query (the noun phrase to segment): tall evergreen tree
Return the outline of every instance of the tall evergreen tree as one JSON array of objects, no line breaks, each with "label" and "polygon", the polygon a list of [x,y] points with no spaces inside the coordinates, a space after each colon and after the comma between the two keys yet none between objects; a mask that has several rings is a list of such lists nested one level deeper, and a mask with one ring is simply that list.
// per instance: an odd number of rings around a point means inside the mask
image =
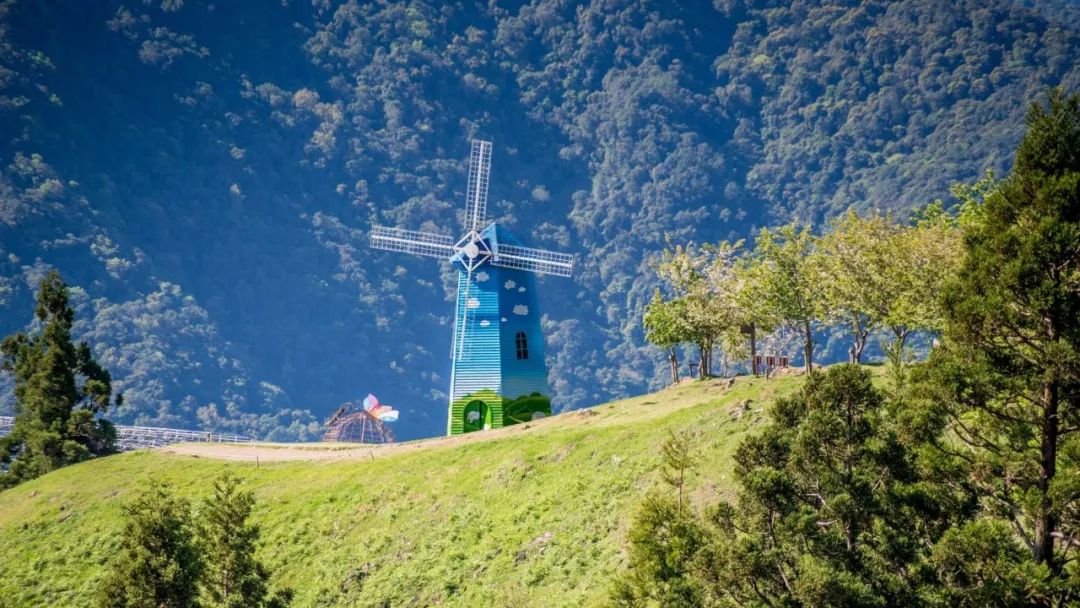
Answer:
[{"label": "tall evergreen tree", "polygon": [[0,440],[0,463],[8,466],[7,473],[0,473],[0,488],[33,478],[65,465],[113,451],[116,430],[109,422],[97,416],[107,410],[112,394],[110,374],[97,363],[86,342],[74,345],[70,336],[75,313],[69,304],[67,288],[57,271],[52,271],[41,281],[35,315],[42,328],[39,335],[16,334],[5,338],[0,345],[0,369],[12,375],[15,383],[15,421],[12,433]]},{"label": "tall evergreen tree", "polygon": [[721,503],[710,518],[716,525],[711,541],[699,555],[700,573],[713,599],[721,605],[756,606],[924,606],[924,594],[935,598],[937,584],[928,565],[930,548],[953,524],[971,516],[977,507],[970,491],[961,484],[933,484],[917,460],[917,450],[905,443],[893,427],[884,397],[872,384],[869,371],[845,364],[811,376],[805,388],[791,398],[778,399],[771,410],[772,423],[759,434],[744,440],[736,452],[736,475],[740,486],[737,506]]},{"label": "tall evergreen tree", "polygon": [[260,529],[249,521],[255,501],[253,492],[239,489],[239,479],[227,472],[214,482],[212,496],[203,503],[199,516],[199,546],[206,565],[201,582],[205,608],[283,608],[291,602],[292,592],[288,589],[270,593],[268,583],[271,574],[254,556]]},{"label": "tall evergreen tree", "polygon": [[1076,578],[1076,559],[1080,549],[1080,353],[1080,96],[1067,97],[1059,91],[1051,94],[1047,104],[1034,104],[1027,117],[1027,132],[1017,152],[1014,170],[963,225],[966,257],[960,272],[944,294],[947,324],[942,344],[930,361],[927,401],[939,411],[929,412],[971,448],[962,455],[971,462],[971,477],[980,483],[993,513],[1007,521],[1043,573],[1044,592],[1038,603],[1052,606],[1080,599],[1075,586],[1062,583],[1070,573]]},{"label": "tall evergreen tree", "polygon": [[677,505],[680,510],[684,508],[684,491],[688,475],[696,468],[696,459],[693,449],[693,437],[691,431],[686,430],[676,433],[670,431],[669,436],[661,446],[661,452],[663,459],[663,466],[661,471],[662,479],[676,491]]},{"label": "tall evergreen tree", "polygon": [[194,540],[189,503],[174,496],[167,485],[153,484],[134,499],[124,510],[127,517],[120,548],[98,591],[94,608],[198,608],[198,582],[202,569],[202,561]]}]

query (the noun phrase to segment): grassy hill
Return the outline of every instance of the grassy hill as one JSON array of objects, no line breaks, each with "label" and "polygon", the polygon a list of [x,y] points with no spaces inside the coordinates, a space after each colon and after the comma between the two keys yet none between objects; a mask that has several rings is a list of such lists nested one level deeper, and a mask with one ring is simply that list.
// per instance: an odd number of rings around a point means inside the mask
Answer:
[{"label": "grassy hill", "polygon": [[228,467],[238,472],[256,492],[258,503],[256,518],[262,529],[260,556],[277,572],[277,580],[297,590],[295,606],[588,606],[602,602],[612,573],[622,566],[628,517],[642,494],[658,483],[658,446],[670,430],[700,428],[701,471],[693,480],[693,500],[704,503],[732,491],[730,456],[741,438],[763,422],[766,402],[799,387],[802,378],[740,379],[732,384],[719,380],[686,383],[664,391],[482,435],[404,443],[388,449],[339,450],[340,458],[302,462],[253,462],[240,446],[231,452],[232,461],[155,450],[124,454],[75,465],[0,494],[0,606],[85,606],[118,543],[122,505],[150,478],[168,480],[182,494],[196,501],[209,493],[209,479]]}]

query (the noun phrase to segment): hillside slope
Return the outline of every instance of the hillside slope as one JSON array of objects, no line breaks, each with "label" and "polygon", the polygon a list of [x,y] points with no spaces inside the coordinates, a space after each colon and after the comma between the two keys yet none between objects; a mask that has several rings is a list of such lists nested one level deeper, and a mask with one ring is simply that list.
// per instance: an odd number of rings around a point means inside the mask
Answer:
[{"label": "hillside slope", "polygon": [[237,471],[255,491],[258,499],[256,518],[262,529],[261,557],[276,571],[278,581],[297,590],[296,606],[594,606],[604,597],[611,574],[621,565],[627,517],[643,493],[657,484],[658,447],[670,430],[700,428],[701,473],[692,480],[694,501],[708,502],[731,491],[731,455],[741,438],[761,424],[768,401],[800,386],[801,377],[768,380],[740,378],[731,386],[720,380],[687,383],[655,393],[488,434],[408,443],[381,450],[339,450],[340,459],[254,464],[238,447],[230,461],[159,451],[128,453],[72,466],[0,494],[0,596],[14,606],[85,606],[118,542],[122,505],[150,478],[169,480],[181,494],[196,500],[209,494],[209,479],[226,468]]}]

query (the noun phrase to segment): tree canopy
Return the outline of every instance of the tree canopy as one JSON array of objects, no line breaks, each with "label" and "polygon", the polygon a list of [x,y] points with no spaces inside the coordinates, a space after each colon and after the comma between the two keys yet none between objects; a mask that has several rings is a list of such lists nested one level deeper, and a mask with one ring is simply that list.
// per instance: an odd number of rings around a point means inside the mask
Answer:
[{"label": "tree canopy", "polygon": [[69,304],[68,289],[58,273],[53,270],[41,281],[34,315],[41,331],[30,334],[19,333],[6,337],[0,345],[0,370],[13,376],[15,391],[15,421],[12,433],[0,439],[0,463],[6,470],[0,473],[0,487],[17,483],[43,474],[62,466],[113,451],[115,430],[109,422],[100,417],[113,402],[110,373],[97,363],[87,343],[73,344],[71,334],[75,314]]},{"label": "tree canopy", "polygon": [[963,459],[988,499],[991,512],[1009,524],[1040,570],[1034,578],[1047,597],[1040,604],[1055,605],[1051,598],[1078,599],[1067,587],[1076,588],[1075,559],[1080,522],[1075,516],[1080,505],[1080,445],[1077,433],[1080,429],[1080,161],[1080,96],[1056,92],[1029,110],[1026,134],[1017,152],[1015,168],[995,190],[988,194],[977,214],[963,225],[965,255],[959,272],[949,283],[944,296],[946,319],[942,348],[934,352],[922,383],[928,420],[935,420],[971,450]]}]

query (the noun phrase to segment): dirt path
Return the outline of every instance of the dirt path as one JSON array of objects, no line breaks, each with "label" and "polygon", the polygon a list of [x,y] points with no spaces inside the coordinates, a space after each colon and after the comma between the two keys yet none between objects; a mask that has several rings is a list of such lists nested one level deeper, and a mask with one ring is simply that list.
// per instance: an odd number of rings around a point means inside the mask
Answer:
[{"label": "dirt path", "polygon": [[519,433],[549,423],[559,417],[553,417],[548,419],[486,432],[448,437],[440,437],[381,445],[329,443],[263,443],[241,444],[219,443],[183,443],[166,446],[158,449],[167,453],[232,461],[257,462],[320,461],[372,459],[410,451],[443,448],[479,441],[486,441]]},{"label": "dirt path", "polygon": [[159,449],[165,452],[188,456],[201,457],[232,461],[263,462],[304,461],[354,459],[363,457],[372,458],[381,446],[361,446],[333,449],[321,448],[304,444],[293,446],[285,444],[249,444],[185,443],[167,446]]}]

